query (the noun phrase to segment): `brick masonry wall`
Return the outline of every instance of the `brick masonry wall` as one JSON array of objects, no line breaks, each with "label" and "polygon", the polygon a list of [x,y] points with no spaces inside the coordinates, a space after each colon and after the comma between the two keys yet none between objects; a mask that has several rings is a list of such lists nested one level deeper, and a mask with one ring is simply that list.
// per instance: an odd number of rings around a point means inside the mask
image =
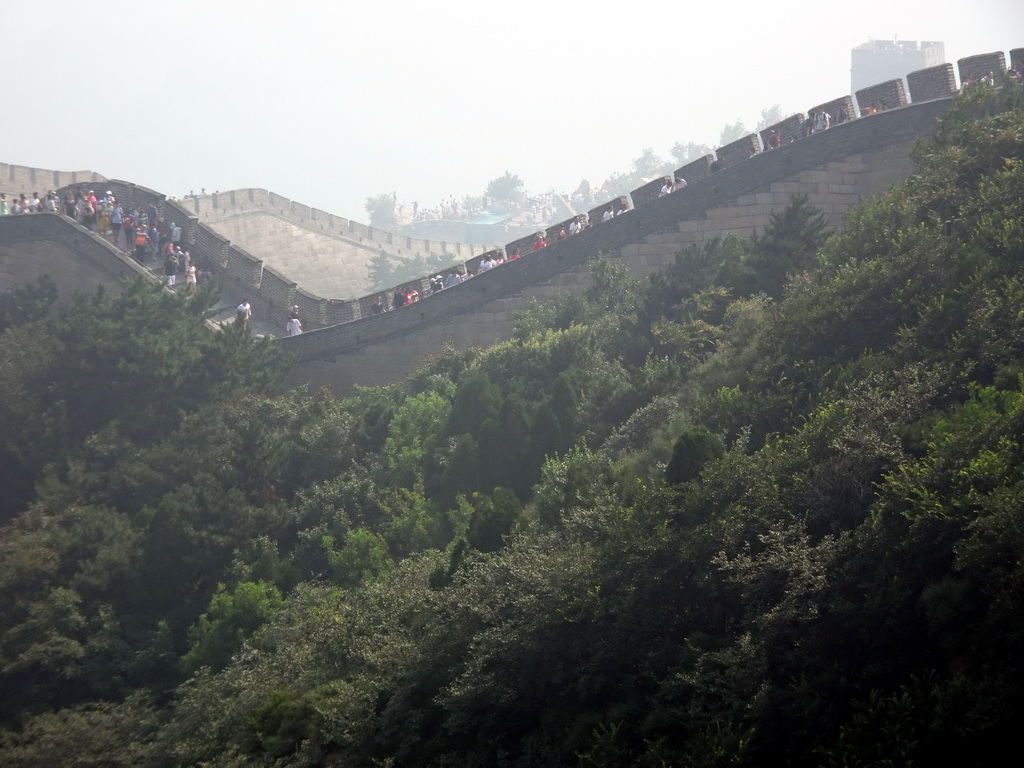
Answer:
[{"label": "brick masonry wall", "polygon": [[303,327],[307,331],[329,326],[327,307],[327,300],[309,293],[298,287],[294,293],[294,303],[299,305]]},{"label": "brick masonry wall", "polygon": [[596,223],[579,235],[499,267],[413,305],[389,313],[281,341],[303,360],[291,374],[291,382],[332,386],[344,393],[353,385],[390,382],[414,369],[419,362],[448,343],[458,346],[489,343],[509,337],[515,313],[535,298],[545,298],[569,290],[583,290],[591,283],[586,267],[598,252],[612,252],[636,274],[647,275],[664,267],[684,245],[731,233],[747,236],[767,225],[772,211],[781,209],[794,193],[803,192],[823,210],[833,226],[841,226],[843,212],[863,199],[879,194],[911,173],[909,151],[916,139],[930,133],[949,100],[915,105],[857,120],[731,166],[703,181],[609,221]]},{"label": "brick masonry wall", "polygon": [[321,301],[326,326],[334,325],[344,323],[348,323],[361,318],[360,305],[358,301],[330,300]]},{"label": "brick masonry wall", "polygon": [[997,83],[1001,82],[1001,77],[1007,70],[1004,54],[1000,52],[991,52],[958,59],[957,65],[961,83],[970,78],[977,81],[992,72],[995,77]]},{"label": "brick masonry wall", "polygon": [[77,171],[67,172],[47,170],[26,166],[0,163],[0,191],[6,194],[9,200],[14,195],[26,194],[31,195],[34,191],[44,195],[49,191],[73,185],[84,184],[101,185],[107,182],[104,176],[91,171]]},{"label": "brick masonry wall", "polygon": [[957,89],[953,66],[952,64],[946,63],[912,72],[907,75],[908,88],[912,102],[919,102],[939,98],[946,98],[955,94]]},{"label": "brick masonry wall", "polygon": [[[201,196],[182,201],[203,222],[212,224],[228,216],[251,211],[265,211],[330,237],[352,239],[374,249],[384,246],[387,253],[400,257],[405,257],[429,253],[444,253],[445,249],[440,241],[412,238],[369,227],[364,224],[327,213],[258,187]],[[494,245],[465,244],[465,248],[472,249],[470,255],[483,252]]]},{"label": "brick masonry wall", "polygon": [[[625,196],[620,196],[605,202],[591,209],[588,213],[588,220],[591,226],[602,223],[605,212],[611,207],[613,214],[618,214],[619,211],[629,210],[629,199]],[[506,249],[508,253],[508,245]]]},{"label": "brick masonry wall", "polygon": [[750,134],[716,149],[716,155],[719,162],[724,168],[747,160],[761,151],[760,137],[756,134]]},{"label": "brick masonry wall", "polygon": [[639,207],[655,200],[660,196],[662,188],[667,184],[672,184],[672,177],[666,176],[661,176],[639,187],[631,192],[631,196],[634,207]]},{"label": "brick masonry wall", "polygon": [[821,112],[823,111],[831,117],[831,125],[835,126],[854,119],[855,113],[852,97],[846,95],[815,106],[808,110],[808,115],[812,112]]},{"label": "brick masonry wall", "polygon": [[[531,252],[534,244],[538,238],[537,234],[535,233],[515,240],[505,245],[506,253],[510,254],[519,253],[521,256]],[[476,270],[470,269],[470,265],[467,263],[467,269],[471,273]]]},{"label": "brick masonry wall", "polygon": [[181,248],[186,248],[195,241],[197,228],[199,224],[198,218],[191,214],[180,201],[164,201],[164,216],[168,222],[177,224],[182,230],[181,241]]},{"label": "brick masonry wall", "polygon": [[[542,298],[566,290],[580,290],[588,284],[587,262],[600,250],[615,252],[638,274],[646,274],[669,262],[681,245],[729,232],[747,235],[765,225],[772,210],[796,192],[806,192],[837,226],[845,208],[901,180],[908,173],[907,154],[914,138],[927,133],[946,106],[945,99],[874,115],[737,163],[710,177],[710,155],[676,171],[690,186],[602,224],[599,217],[608,203],[591,212],[592,226],[583,233],[495,270],[455,288],[385,316],[366,316],[373,295],[352,302],[330,301],[301,288],[301,282],[261,266],[259,260],[197,220],[204,205],[230,216],[247,207],[276,206],[293,220],[373,240],[385,234],[260,190],[235,190],[194,200],[168,201],[156,192],[129,183],[107,180],[92,172],[63,173],[0,164],[0,190],[27,193],[47,177],[63,188],[83,184],[109,188],[130,205],[155,201],[165,222],[170,217],[186,219],[193,258],[225,276],[254,286],[253,304],[272,315],[287,309],[287,284],[292,285],[308,329],[319,323],[325,328],[282,342],[301,352],[305,366],[339,371],[349,368],[352,355],[364,356],[357,375],[367,376],[368,349],[393,346],[402,337],[401,348],[411,350],[404,370],[446,333],[453,343],[481,343],[506,336],[512,315],[532,297]],[[76,257],[81,243],[96,241],[78,267],[52,267],[74,275],[85,286],[104,281],[103,265],[89,260],[112,261],[111,274],[139,270],[136,264],[105,242],[62,218],[64,229],[56,236],[73,242],[63,251]],[[896,102],[906,103],[901,79],[859,91],[859,104],[894,93]],[[46,215],[0,219],[0,248],[15,234],[35,231],[21,219],[47,219]],[[1,280],[16,281],[32,269],[16,267],[7,247]],[[1002,54],[985,54],[960,61],[982,69],[1002,61]],[[439,250],[473,259],[474,248],[439,242]],[[392,247],[415,246],[414,238],[387,236]],[[609,203],[629,208],[627,197]],[[458,318],[490,318],[469,324]],[[43,243],[54,234],[39,231]],[[260,296],[265,271],[267,293]],[[30,248],[22,237],[20,253]]]},{"label": "brick masonry wall", "polygon": [[113,294],[120,293],[122,280],[136,275],[160,283],[154,275],[105,239],[87,230],[60,214],[38,213],[29,215],[0,217],[0,290],[8,290],[47,274],[53,279],[59,291],[59,302],[66,302],[76,291],[93,292],[100,287]]},{"label": "brick masonry wall", "polygon": [[761,133],[762,146],[767,150],[769,149],[769,136],[774,129],[779,133],[781,145],[786,145],[803,137],[803,126],[806,116],[802,113],[797,113],[781,121],[767,127]]},{"label": "brick masonry wall", "polygon": [[859,90],[855,94],[861,115],[864,115],[867,109],[879,105],[885,110],[897,108],[907,104],[903,80],[899,78]]},{"label": "brick masonry wall", "polygon": [[227,270],[229,255],[230,241],[205,226],[201,225],[196,228],[195,237],[191,244],[191,252],[197,263],[205,265],[224,279],[227,275]]},{"label": "brick masonry wall", "polygon": [[254,291],[258,291],[260,287],[263,268],[263,262],[234,245],[230,244],[227,250],[226,278],[243,293],[250,293]]},{"label": "brick masonry wall", "polygon": [[260,317],[283,324],[292,305],[297,303],[295,299],[297,284],[272,268],[265,266],[262,270],[259,293],[260,305],[254,306],[254,310]]},{"label": "brick masonry wall", "polygon": [[[493,249],[489,251],[473,257],[465,262],[465,266],[470,274],[475,274],[479,269],[479,264],[489,255],[494,261],[504,256],[504,249]],[[559,227],[559,224],[549,228],[547,232],[549,237],[551,236],[551,231]],[[440,273],[443,277],[445,273]],[[429,275],[428,277],[428,285],[429,283]]]},{"label": "brick masonry wall", "polygon": [[688,184],[693,184],[705,178],[709,177],[711,173],[710,166],[714,159],[713,155],[706,155],[681,167],[675,171],[674,176],[679,178],[683,178]]}]

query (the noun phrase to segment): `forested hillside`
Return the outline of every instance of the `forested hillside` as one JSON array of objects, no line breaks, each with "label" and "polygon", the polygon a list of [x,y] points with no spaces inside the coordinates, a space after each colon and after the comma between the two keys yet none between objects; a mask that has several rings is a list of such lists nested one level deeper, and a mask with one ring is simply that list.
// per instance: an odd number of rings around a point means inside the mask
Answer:
[{"label": "forested hillside", "polygon": [[1024,109],[1020,85],[972,86],[915,152],[916,172],[905,185],[854,212],[838,235],[799,197],[754,240],[725,239],[682,252],[666,271],[642,283],[608,258],[595,264],[591,293],[533,307],[520,316],[516,338],[493,348],[443,352],[407,381],[340,400],[327,394],[279,391],[288,360],[241,329],[212,334],[202,325],[214,294],[171,294],[140,281],[116,297],[90,295],[59,309],[45,280],[0,298],[0,455],[3,486],[0,579],[0,764],[6,766],[638,766],[642,767],[987,765],[1012,753],[1024,702]]}]

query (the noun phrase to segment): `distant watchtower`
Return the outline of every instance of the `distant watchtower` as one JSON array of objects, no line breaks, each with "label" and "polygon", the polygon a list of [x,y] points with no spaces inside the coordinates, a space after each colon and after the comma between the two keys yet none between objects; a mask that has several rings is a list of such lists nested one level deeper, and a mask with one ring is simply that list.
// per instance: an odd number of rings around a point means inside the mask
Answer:
[{"label": "distant watchtower", "polygon": [[944,43],[924,41],[899,41],[895,40],[872,40],[851,49],[851,94],[875,84],[905,77],[908,73],[945,63]]}]

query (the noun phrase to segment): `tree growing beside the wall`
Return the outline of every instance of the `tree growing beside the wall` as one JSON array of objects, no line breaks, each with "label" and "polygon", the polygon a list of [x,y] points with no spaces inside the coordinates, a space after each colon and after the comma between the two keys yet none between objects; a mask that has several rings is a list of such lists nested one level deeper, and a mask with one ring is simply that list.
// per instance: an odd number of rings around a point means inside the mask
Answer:
[{"label": "tree growing beside the wall", "polygon": [[370,216],[370,223],[373,227],[386,230],[393,229],[397,224],[397,219],[393,193],[382,193],[367,198],[365,207]]},{"label": "tree growing beside the wall", "polygon": [[504,174],[491,180],[486,186],[486,196],[491,199],[503,202],[515,202],[522,199],[524,192],[524,181],[517,175],[507,170]]}]

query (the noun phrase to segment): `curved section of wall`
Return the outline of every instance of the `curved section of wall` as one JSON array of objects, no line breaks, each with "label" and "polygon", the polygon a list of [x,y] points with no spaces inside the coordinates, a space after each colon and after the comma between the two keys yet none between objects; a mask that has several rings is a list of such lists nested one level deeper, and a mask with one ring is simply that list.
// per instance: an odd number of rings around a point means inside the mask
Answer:
[{"label": "curved section of wall", "polygon": [[533,298],[544,298],[569,290],[581,290],[589,284],[587,265],[600,251],[619,257],[634,273],[645,275],[663,268],[685,244],[729,234],[749,235],[767,225],[772,212],[783,208],[793,194],[802,193],[823,210],[833,226],[841,227],[844,211],[904,180],[912,170],[909,152],[916,140],[930,134],[951,100],[939,99],[865,117],[739,162],[671,194],[592,227],[568,239],[491,270],[416,303],[388,313],[282,340],[301,360],[289,378],[293,384],[326,385],[344,393],[356,384],[372,385],[392,381],[412,371],[419,362],[449,345],[491,344],[510,337],[514,314]]},{"label": "curved section of wall", "polygon": [[378,229],[316,209],[260,188],[245,188],[177,201],[188,213],[276,269],[286,269],[291,277],[313,294],[330,298],[349,300],[365,295],[372,287],[370,259],[383,255],[395,261],[435,257],[452,264],[464,262],[492,246],[414,238]]},{"label": "curved section of wall", "polygon": [[[334,216],[260,189],[237,190],[178,201],[131,183],[107,179],[92,172],[57,172],[0,164],[0,190],[12,193],[89,188],[111,190],[124,205],[156,205],[160,221],[180,224],[194,260],[214,270],[233,292],[248,296],[257,316],[283,328],[290,306],[299,303],[307,333],[280,342],[297,352],[301,361],[293,376],[293,383],[328,383],[343,391],[356,383],[381,383],[410,372],[421,359],[448,344],[486,344],[509,337],[513,314],[530,300],[584,287],[589,283],[588,263],[600,250],[618,257],[639,275],[662,269],[685,244],[731,233],[748,235],[768,225],[771,213],[785,205],[793,194],[804,193],[838,228],[846,209],[906,178],[910,171],[909,151],[916,139],[931,132],[956,86],[952,65],[945,64],[907,75],[908,89],[896,80],[857,91],[858,102],[880,104],[884,111],[856,118],[849,95],[819,105],[836,120],[831,129],[804,137],[804,115],[795,115],[757,135],[748,136],[674,172],[689,185],[665,197],[655,196],[653,182],[637,190],[635,199],[610,200],[591,211],[592,222],[609,206],[626,212],[538,251],[530,251],[534,236],[522,240],[524,257],[400,310],[377,316],[369,314],[374,295],[352,300],[323,298],[330,290],[311,290],[312,279],[298,268],[302,259],[319,260],[317,249],[306,246],[291,258],[260,257],[244,247],[265,248],[261,238],[239,229],[234,242],[211,224],[255,215],[293,226],[288,238],[322,237],[351,243],[369,258],[380,253],[406,257],[420,253],[442,253],[469,268],[479,261],[485,247],[408,238]],[[110,244],[59,216],[38,214],[0,223],[0,288],[51,270],[64,271],[63,289],[116,283],[115,274],[143,271]],[[959,60],[961,79],[1003,65],[1001,52]],[[40,249],[36,265],[16,265],[15,244],[22,255]],[[426,296],[427,276],[400,285]],[[61,263],[57,253],[83,259],[82,272]],[[1024,49],[1014,49],[1009,57],[1014,64],[1024,60]],[[783,146],[766,150],[769,133]],[[277,255],[284,247],[270,246]]]},{"label": "curved section of wall", "polygon": [[52,213],[37,213],[28,215],[0,217],[0,290],[7,290],[46,275],[50,276],[57,285],[61,301],[65,301],[77,291],[93,292],[100,287],[111,293],[119,293],[124,278],[141,275],[158,283],[154,275],[107,241],[60,214]]},{"label": "curved section of wall", "polygon": [[106,178],[92,171],[75,171],[69,172],[48,170],[4,163],[0,163],[0,191],[10,196],[16,194],[30,195],[35,192],[45,195],[47,191],[68,187],[88,184],[101,185],[105,183]]},{"label": "curved section of wall", "polygon": [[207,224],[235,244],[260,258],[265,266],[287,274],[288,278],[314,294],[327,297],[350,298],[366,295],[373,289],[370,262],[380,253],[370,245],[363,245],[350,240],[310,231],[300,225],[267,212],[251,211],[226,217]]}]

